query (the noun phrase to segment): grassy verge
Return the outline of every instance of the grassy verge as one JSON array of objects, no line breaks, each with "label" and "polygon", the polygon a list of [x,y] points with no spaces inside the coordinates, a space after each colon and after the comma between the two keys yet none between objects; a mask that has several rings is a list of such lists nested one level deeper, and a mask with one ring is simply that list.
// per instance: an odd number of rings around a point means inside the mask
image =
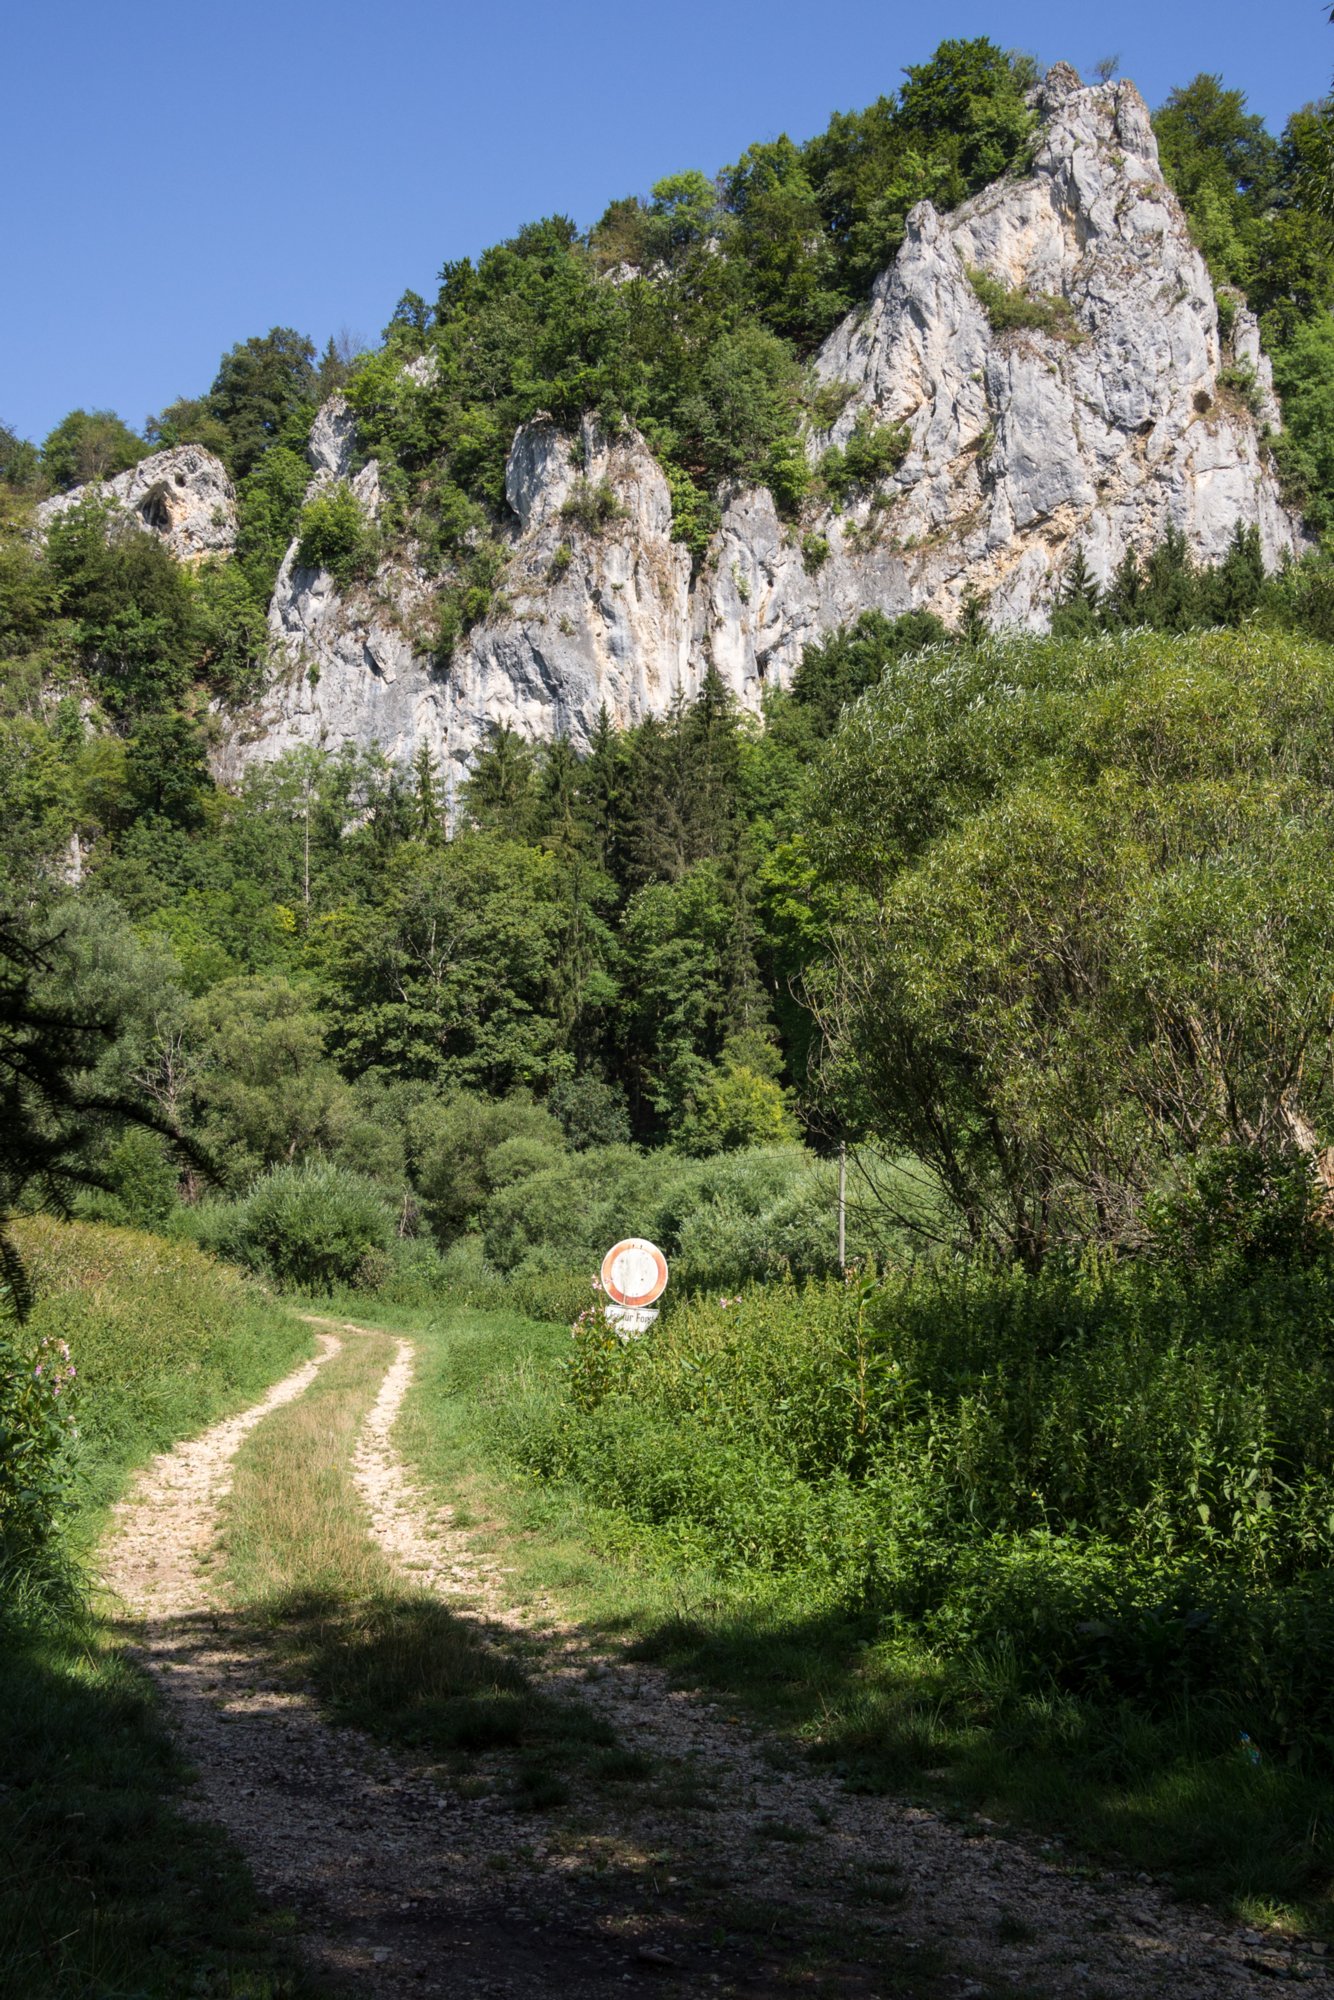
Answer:
[{"label": "grassy verge", "polygon": [[77,1558],[87,1556],[129,1471],[177,1439],[250,1402],[313,1345],[311,1333],[258,1290],[190,1250],[134,1232],[33,1219],[15,1232],[38,1291],[32,1335],[68,1339],[79,1371],[77,1501],[68,1539],[74,1556],[63,1590],[27,1588],[12,1576],[0,1604],[0,1712],[5,1718],[0,1789],[0,1993],[7,2000],[151,2000],[193,1992],[244,2000],[294,2000],[313,1993],[286,1950],[282,1919],[262,1913],[244,1865],[221,1836],[186,1817],[179,1807],[187,1776],[164,1733],[147,1680],[128,1660],[108,1625],[83,1603]]},{"label": "grassy verge", "polygon": [[[393,1355],[394,1342],[382,1333],[346,1334],[342,1351],[301,1399],[269,1417],[241,1449],[224,1515],[223,1542],[234,1600],[262,1627],[279,1656],[337,1718],[489,1783],[507,1786],[520,1807],[540,1808],[565,1803],[574,1777],[619,1776],[615,1743],[609,1728],[574,1700],[556,1700],[533,1688],[513,1642],[490,1639],[478,1619],[459,1615],[429,1594],[406,1587],[370,1538],[364,1507],[352,1481],[351,1460],[356,1434]],[[476,1759],[488,1752],[508,1752],[503,1768],[480,1770]]]},{"label": "grassy verge", "polygon": [[517,1594],[548,1590],[605,1637],[669,1665],[685,1681],[725,1692],[810,1754],[837,1762],[859,1789],[887,1790],[1032,1829],[1115,1866],[1152,1872],[1188,1895],[1215,1903],[1250,1921],[1329,1935],[1334,1855],[1327,1786],[1320,1777],[1266,1756],[1254,1765],[1212,1709],[1181,1703],[1153,1714],[1133,1701],[1097,1704],[1058,1692],[1034,1692],[1004,1646],[974,1650],[963,1663],[932,1647],[908,1624],[843,1597],[812,1569],[768,1570],[720,1560],[708,1537],[678,1520],[649,1524],[593,1502],[576,1480],[525,1475],[504,1447],[568,1421],[559,1371],[570,1350],[569,1332],[508,1316],[443,1310],[379,1314],[418,1339],[421,1365],[398,1435],[425,1485],[460,1504],[505,1563]]},{"label": "grassy verge", "polygon": [[80,1436],[67,1540],[79,1554],[90,1550],[102,1531],[107,1511],[132,1471],[162,1450],[248,1404],[314,1348],[312,1331],[253,1281],[186,1244],[166,1241],[143,1232],[31,1217],[13,1230],[37,1294],[30,1332],[68,1341],[79,1373],[76,1407]]}]

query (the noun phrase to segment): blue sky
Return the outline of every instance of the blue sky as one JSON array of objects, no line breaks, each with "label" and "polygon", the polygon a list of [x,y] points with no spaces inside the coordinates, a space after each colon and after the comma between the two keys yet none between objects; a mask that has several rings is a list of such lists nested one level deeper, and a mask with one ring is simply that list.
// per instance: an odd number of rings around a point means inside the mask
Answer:
[{"label": "blue sky", "polygon": [[278,323],[296,326],[321,342],[342,329],[373,342],[405,287],[431,294],[442,261],[477,251],[540,214],[563,210],[587,226],[610,200],[687,166],[713,172],[758,138],[810,135],[837,109],[852,109],[897,86],[903,65],[924,60],[944,36],[981,35],[1087,71],[1113,53],[1153,103],[1201,69],[1220,71],[1277,128],[1291,109],[1326,92],[1334,65],[1334,35],[1317,0],[1124,1],[1106,17],[1041,0],[907,7],[889,1],[679,0],[668,6],[381,0],[378,7],[240,0],[218,9],[161,0],[48,0],[9,13],[6,112],[0,132],[0,220],[8,275],[0,317],[0,419],[39,439],[73,406],[114,408],[135,425],[176,395],[205,389],[226,346]]}]

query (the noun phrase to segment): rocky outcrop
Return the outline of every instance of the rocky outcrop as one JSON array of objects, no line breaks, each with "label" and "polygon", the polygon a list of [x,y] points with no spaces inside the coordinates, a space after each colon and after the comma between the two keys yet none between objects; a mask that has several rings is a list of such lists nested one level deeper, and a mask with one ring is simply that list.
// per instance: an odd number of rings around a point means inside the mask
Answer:
[{"label": "rocky outcrop", "polygon": [[[1161,173],[1146,105],[1128,82],[1085,89],[1063,64],[1043,84],[1043,127],[1030,178],[997,184],[946,217],[924,202],[910,213],[904,247],[874,288],[869,310],[843,322],[816,358],[821,380],[850,390],[835,425],[810,443],[813,456],[845,443],[859,421],[906,426],[911,447],[891,481],[819,526],[829,552],[815,577],[804,574],[765,494],[744,494],[726,510],[718,553],[697,595],[693,632],[738,692],[792,669],[805,642],[873,605],[892,613],[926,607],[955,624],[966,592],[980,599],[993,626],[1045,627],[1064,567],[1078,544],[1094,577],[1106,582],[1127,549],[1146,552],[1170,525],[1183,531],[1197,560],[1220,559],[1239,523],[1257,528],[1270,567],[1297,545],[1300,531],[1283,506],[1260,433],[1279,416],[1253,316],[1239,308],[1225,350],[1208,273]],[[1254,378],[1260,424],[1228,380],[1228,369]],[[1002,287],[1000,308],[987,311],[971,273]],[[1026,327],[993,325],[993,316],[1047,321]],[[736,575],[749,581],[749,602],[737,603]]]},{"label": "rocky outcrop", "polygon": [[188,444],[152,454],[112,479],[81,486],[43,502],[36,511],[40,528],[93,493],[133,522],[159,536],[180,561],[190,562],[231,553],[236,541],[237,522],[235,493],[223,462],[201,446]]},{"label": "rocky outcrop", "polygon": [[[620,724],[663,709],[713,665],[749,708],[790,675],[805,644],[874,606],[892,614],[922,606],[954,623],[971,595],[994,626],[1045,627],[1063,570],[1078,545],[1093,576],[1106,579],[1128,549],[1143,553],[1174,525],[1200,561],[1220,558],[1239,523],[1256,528],[1271,566],[1300,541],[1269,466],[1262,430],[1279,416],[1253,316],[1236,307],[1225,345],[1207,272],[1161,174],[1146,105],[1128,82],[1084,88],[1073,71],[1058,64],[1040,90],[1041,127],[1029,176],[998,183],[948,216],[919,203],[896,261],[819,352],[815,372],[843,404],[829,430],[808,440],[814,467],[861,424],[902,426],[909,445],[894,473],[841,508],[813,505],[799,526],[781,519],[767,491],[734,492],[694,585],[685,551],[672,540],[669,484],[639,436],[606,437],[591,419],[573,439],[541,419],[519,432],[509,457],[510,557],[492,612],[440,667],[424,645],[433,584],[406,545],[364,589],[347,594],[286,558],[270,616],[277,671],[268,697],[231,753],[234,762],[273,755],[294,742],[378,744],[404,762],[423,740],[459,776],[496,725],[584,744],[602,706]],[[336,397],[312,432],[313,488],[347,478],[369,512],[379,504],[374,463],[354,474],[353,414]]]},{"label": "rocky outcrop", "polygon": [[[330,749],[377,746],[396,763],[409,763],[419,742],[443,749],[447,736],[446,683],[432,669],[427,654],[433,584],[418,565],[410,546],[385,557],[368,583],[343,592],[329,573],[301,565],[298,540],[292,542],[280,568],[268,616],[271,671],[266,695],[238,725],[234,723],[217,759],[222,775],[235,777],[248,762],[269,760],[303,744]],[[318,412],[306,447],[312,470],[306,501],[345,482],[371,523],[378,519],[381,503],[378,467],[373,460],[354,472],[357,433],[352,410],[339,394]]]},{"label": "rocky outcrop", "polygon": [[[225,774],[300,744],[377,746],[397,763],[409,762],[418,744],[428,743],[451,783],[463,777],[478,747],[501,725],[535,739],[565,734],[583,749],[602,705],[619,725],[665,708],[678,688],[693,686],[689,640],[690,556],[671,536],[671,495],[661,468],[635,434],[612,440],[589,417],[573,439],[541,419],[521,430],[508,457],[507,495],[516,520],[500,603],[443,666],[429,658],[430,609],[436,586],[409,549],[385,561],[369,585],[344,595],[327,573],[300,568],[294,543],[280,571],[269,618],[274,667],[270,690],[221,754]],[[349,475],[352,438],[335,398],[311,432],[312,494]],[[369,515],[379,508],[378,470],[373,460],[348,481]]]},{"label": "rocky outcrop", "polygon": [[693,686],[689,634],[690,558],[671,537],[672,499],[663,473],[637,434],[610,441],[591,417],[572,440],[543,420],[524,428],[510,453],[505,491],[519,525],[504,587],[506,608],[474,631],[450,672],[453,743],[484,741],[489,728],[504,723],[533,738],[565,734],[582,750],[602,705],[619,725],[665,709],[678,689]]}]

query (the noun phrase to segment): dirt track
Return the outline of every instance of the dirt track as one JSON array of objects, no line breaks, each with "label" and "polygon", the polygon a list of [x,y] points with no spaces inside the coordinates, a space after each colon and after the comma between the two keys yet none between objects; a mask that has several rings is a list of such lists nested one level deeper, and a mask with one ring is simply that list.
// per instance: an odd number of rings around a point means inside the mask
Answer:
[{"label": "dirt track", "polygon": [[[412,1380],[412,1345],[402,1340],[356,1444],[352,1470],[374,1537],[409,1582],[449,1600],[500,1644],[519,1645],[552,1691],[587,1702],[612,1724],[621,1743],[653,1759],[653,1782],[595,1789],[554,1813],[517,1814],[502,1783],[480,1795],[324,1720],[313,1701],[281,1679],[261,1641],[221,1601],[204,1571],[236,1452],[255,1425],[303,1392],[354,1328],[321,1321],[320,1352],[249,1411],[155,1461],[118,1510],[102,1563],[199,1781],[194,1810],[222,1825],[246,1854],[262,1891],[294,1914],[302,1953],[335,1987],[385,2000],[408,1994],[603,1996],[646,1981],[662,1994],[1033,1995],[1190,2000],[1269,1993],[1274,1977],[1325,1979],[1324,1964],[1173,1904],[1149,1883],[1085,1879],[979,1824],[960,1828],[924,1811],[847,1794],[833,1777],[808,1771],[707,1701],[675,1691],[660,1670],[608,1656],[542,1606],[516,1611],[450,1519],[415,1490],[393,1447],[393,1423]],[[481,1779],[500,1780],[504,1754],[480,1759]]]}]

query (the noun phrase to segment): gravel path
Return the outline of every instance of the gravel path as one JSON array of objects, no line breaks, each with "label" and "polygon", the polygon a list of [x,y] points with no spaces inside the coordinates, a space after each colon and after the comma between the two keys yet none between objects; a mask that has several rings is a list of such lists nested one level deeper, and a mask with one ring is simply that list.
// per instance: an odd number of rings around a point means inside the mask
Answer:
[{"label": "gravel path", "polygon": [[[262,1890],[294,1912],[303,1953],[338,1984],[378,2000],[409,1994],[601,1997],[647,1979],[662,1994],[984,1995],[1083,1996],[1083,2000],[1198,2000],[1267,1994],[1274,1978],[1325,1979],[1324,1962],[1175,1905],[1148,1882],[1081,1876],[978,1823],[962,1828],[925,1811],[847,1794],[834,1778],[800,1767],[711,1702],[673,1689],[659,1670],[606,1655],[542,1604],[516,1611],[451,1519],[416,1490],[393,1446],[393,1424],[412,1381],[412,1344],[402,1340],[356,1444],[353,1471],[376,1540],[409,1581],[452,1602],[500,1644],[519,1647],[552,1693],[588,1702],[612,1724],[621,1743],[654,1759],[653,1782],[598,1789],[541,1819],[516,1813],[504,1790],[453,1784],[323,1720],[312,1702],[276,1677],[263,1646],[227,1613],[202,1573],[236,1450],[257,1421],[306,1388],[339,1340],[324,1330],[320,1357],[276,1387],[257,1407],[154,1463],[122,1506],[106,1554],[106,1577],[140,1627],[139,1644],[199,1778],[197,1811],[222,1824],[247,1854]],[[500,1776],[503,1754],[478,1760],[482,1779]]]}]

